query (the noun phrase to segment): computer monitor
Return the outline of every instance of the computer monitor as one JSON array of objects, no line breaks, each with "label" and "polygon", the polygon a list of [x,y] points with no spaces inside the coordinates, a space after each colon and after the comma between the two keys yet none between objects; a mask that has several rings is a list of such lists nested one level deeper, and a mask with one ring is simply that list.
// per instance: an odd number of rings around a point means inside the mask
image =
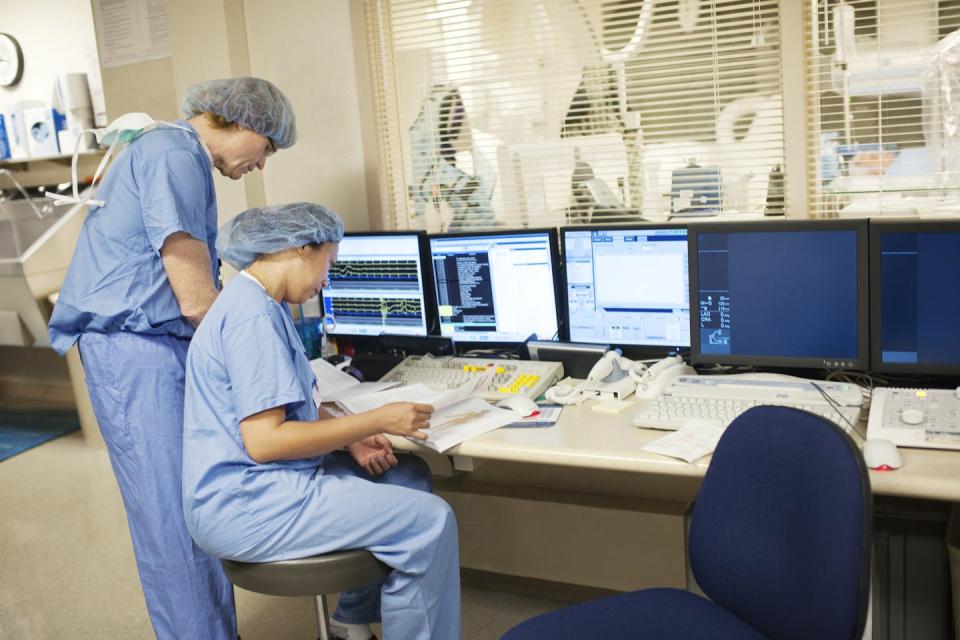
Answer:
[{"label": "computer monitor", "polygon": [[696,363],[797,368],[866,369],[868,365],[868,290],[867,221],[804,221],[730,222],[689,226],[690,262],[691,320],[691,360]]},{"label": "computer monitor", "polygon": [[510,344],[521,343],[532,335],[548,340],[558,335],[557,286],[558,247],[555,231],[551,229],[430,235],[429,240],[441,336],[452,338],[457,343],[488,343]]},{"label": "computer monitor", "polygon": [[684,225],[663,224],[614,227],[568,227],[561,230],[565,279],[564,288],[569,339],[574,342],[608,344],[619,346],[651,347],[650,351],[672,351],[690,346],[690,320],[687,229]]},{"label": "computer monitor", "polygon": [[328,286],[322,290],[325,324],[328,334],[346,336],[375,336],[383,334],[426,336],[430,328],[430,306],[426,293],[430,291],[429,273],[425,279],[426,235],[419,232],[346,233],[339,246],[338,257],[328,276]]},{"label": "computer monitor", "polygon": [[960,333],[957,329],[960,316],[960,297],[956,293],[960,285],[960,220],[944,221],[870,221],[871,301],[871,348],[872,368],[878,372],[960,375]]}]

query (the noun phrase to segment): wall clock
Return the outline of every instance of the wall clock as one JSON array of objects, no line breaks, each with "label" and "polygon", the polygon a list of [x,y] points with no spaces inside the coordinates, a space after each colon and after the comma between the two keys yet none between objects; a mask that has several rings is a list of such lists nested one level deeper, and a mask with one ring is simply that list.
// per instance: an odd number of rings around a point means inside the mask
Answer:
[{"label": "wall clock", "polygon": [[5,33],[0,33],[0,86],[8,87],[16,84],[22,77],[24,63],[22,50],[18,42],[12,35]]}]

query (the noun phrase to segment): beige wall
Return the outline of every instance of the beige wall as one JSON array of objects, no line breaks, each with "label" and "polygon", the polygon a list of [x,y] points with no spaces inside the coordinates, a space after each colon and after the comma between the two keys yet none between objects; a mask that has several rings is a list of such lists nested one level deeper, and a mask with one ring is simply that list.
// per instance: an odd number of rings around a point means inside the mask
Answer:
[{"label": "beige wall", "polygon": [[349,231],[370,229],[370,219],[363,129],[351,14],[351,3],[346,0],[275,0],[268,2],[248,0],[245,5],[251,73],[277,83],[293,103],[297,116],[298,142],[291,149],[282,151],[268,161],[263,177],[267,202],[314,201],[328,206],[343,217]]}]

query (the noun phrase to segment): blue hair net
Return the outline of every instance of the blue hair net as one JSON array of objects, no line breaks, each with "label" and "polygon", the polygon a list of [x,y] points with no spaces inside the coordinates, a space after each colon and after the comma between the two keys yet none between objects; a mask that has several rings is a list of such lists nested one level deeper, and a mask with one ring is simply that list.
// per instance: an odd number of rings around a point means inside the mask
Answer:
[{"label": "blue hair net", "polygon": [[263,79],[250,77],[240,77],[201,82],[187,87],[182,109],[187,118],[206,112],[221,116],[228,122],[234,123],[269,138],[278,149],[292,146],[296,140],[295,116],[291,103],[275,85]]},{"label": "blue hair net", "polygon": [[216,244],[220,258],[238,269],[244,269],[261,255],[275,253],[291,248],[304,246],[312,243],[339,242],[343,236],[343,221],[338,215],[318,204],[303,202],[252,208],[239,214],[220,228]]}]

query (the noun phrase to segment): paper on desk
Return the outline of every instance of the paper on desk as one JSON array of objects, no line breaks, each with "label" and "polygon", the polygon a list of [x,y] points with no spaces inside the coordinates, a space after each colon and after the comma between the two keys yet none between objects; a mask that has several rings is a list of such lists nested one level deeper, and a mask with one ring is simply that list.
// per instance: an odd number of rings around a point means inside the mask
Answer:
[{"label": "paper on desk", "polygon": [[477,380],[472,380],[453,389],[441,391],[434,390],[422,384],[407,385],[373,393],[348,397],[338,401],[341,406],[352,413],[359,413],[375,409],[392,402],[413,402],[431,404],[436,411],[472,397],[477,388],[487,384],[489,380],[487,376],[477,376]]},{"label": "paper on desk", "polygon": [[697,459],[713,452],[724,430],[723,424],[717,420],[693,418],[688,421],[678,430],[643,446],[643,450],[684,460],[690,464]]},{"label": "paper on desk", "polygon": [[321,402],[334,402],[355,395],[374,393],[396,386],[397,382],[361,382],[352,376],[339,369],[322,358],[310,361],[311,368],[316,378],[318,390]]},{"label": "paper on desk", "polygon": [[413,438],[407,438],[416,443],[439,452],[442,452],[468,439],[496,429],[516,421],[516,412],[496,407],[478,398],[471,398],[437,410],[431,418],[431,427],[425,431],[428,435],[428,440],[424,441]]},{"label": "paper on desk", "polygon": [[549,427],[556,423],[562,412],[564,406],[553,404],[538,404],[538,409],[535,413],[520,420],[516,420],[507,426],[511,428],[538,427]]}]

